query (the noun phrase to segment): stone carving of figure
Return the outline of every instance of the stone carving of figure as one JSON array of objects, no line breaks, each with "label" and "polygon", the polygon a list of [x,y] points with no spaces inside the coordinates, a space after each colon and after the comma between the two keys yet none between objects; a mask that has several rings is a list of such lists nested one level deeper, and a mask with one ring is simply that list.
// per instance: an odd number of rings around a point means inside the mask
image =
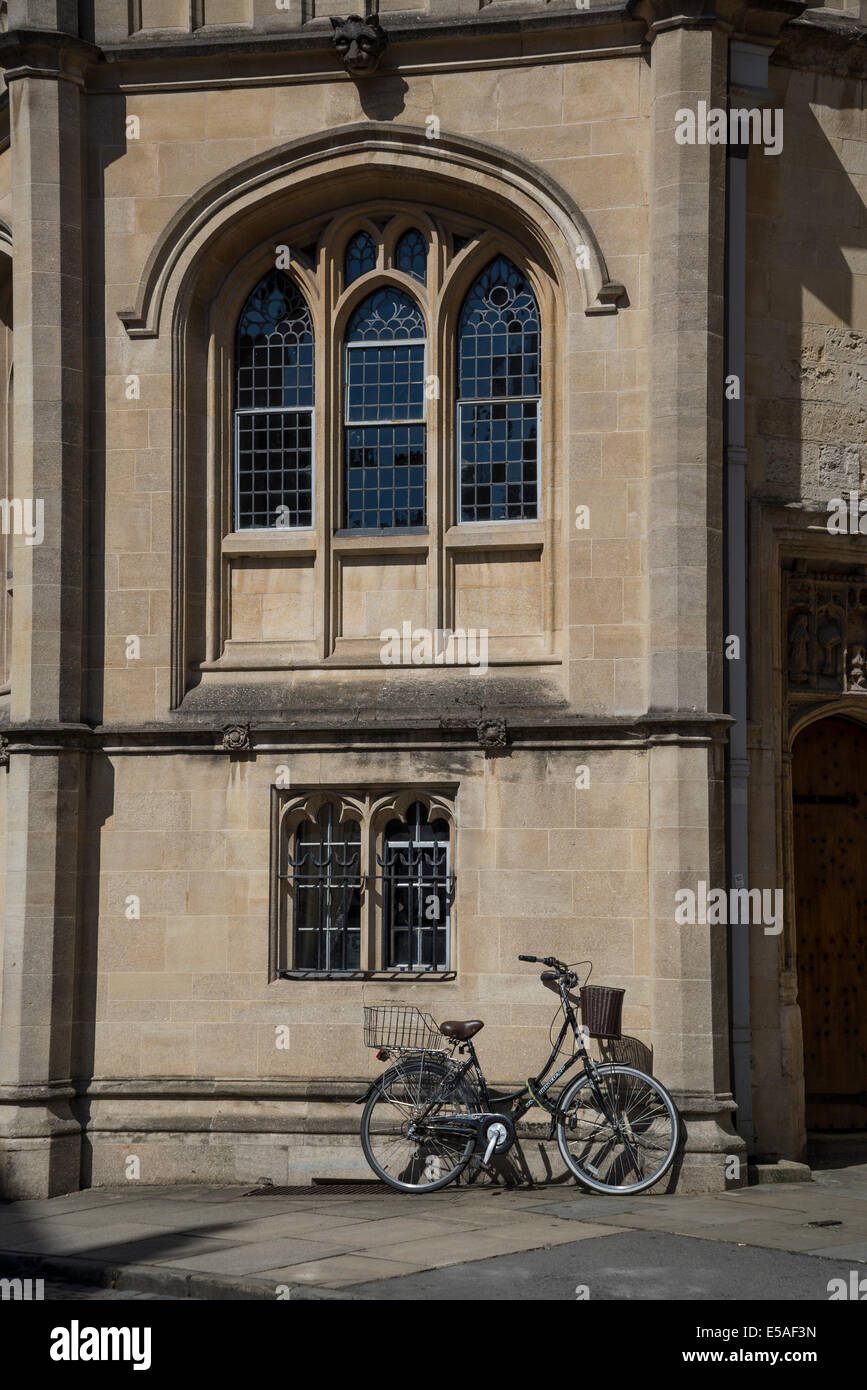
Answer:
[{"label": "stone carving of figure", "polygon": [[850,690],[867,693],[867,654],[863,646],[853,647],[850,663],[848,685]]},{"label": "stone carving of figure", "polygon": [[332,17],[333,42],[347,70],[355,76],[366,76],[376,71],[380,63],[388,43],[388,38],[376,15],[364,18],[350,16],[345,18]]},{"label": "stone carving of figure", "polygon": [[798,682],[803,682],[808,679],[809,671],[809,619],[806,613],[801,612],[796,617],[790,628],[789,637],[789,670],[791,679]]},{"label": "stone carving of figure", "polygon": [[824,664],[822,670],[822,676],[833,676],[837,674],[838,666],[838,653],[842,640],[839,624],[835,621],[826,617],[817,630],[817,638],[825,654]]}]

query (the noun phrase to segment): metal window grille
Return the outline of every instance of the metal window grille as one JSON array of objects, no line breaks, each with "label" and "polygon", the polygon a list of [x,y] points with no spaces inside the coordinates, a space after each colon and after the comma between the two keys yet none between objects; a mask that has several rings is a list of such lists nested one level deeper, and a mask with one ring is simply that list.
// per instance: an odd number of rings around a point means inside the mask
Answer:
[{"label": "metal window grille", "polygon": [[428,249],[426,240],[419,230],[413,228],[404,233],[398,240],[395,250],[395,267],[408,274],[421,283],[426,283]]},{"label": "metal window grille", "polygon": [[430,822],[423,806],[417,802],[409,811],[405,821],[393,821],[385,828],[383,856],[376,856],[381,869],[384,922],[384,961],[386,969],[401,969],[445,971],[449,969],[451,909],[454,893],[454,877],[450,871],[450,848],[448,823],[440,819]]},{"label": "metal window grille", "polygon": [[426,524],[425,329],[421,311],[409,296],[390,285],[375,292],[363,301],[348,324],[345,348],[345,482],[344,523],[347,528],[384,529]]},{"label": "metal window grille", "polygon": [[235,524],[236,530],[309,527],[313,524],[314,336],[310,312],[296,284],[275,268],[260,281],[248,298],[237,325],[235,352]]},{"label": "metal window grille", "polygon": [[295,969],[323,971],[358,971],[361,963],[361,831],[357,822],[337,823],[334,805],[328,803],[321,812],[316,823],[301,822],[294,835],[294,854],[286,853],[288,872],[280,875],[290,885],[293,901],[293,965]]},{"label": "metal window grille", "polygon": [[347,246],[344,261],[344,279],[347,286],[351,284],[357,279],[376,268],[377,254],[374,240],[368,232],[360,230],[350,241]]},{"label": "metal window grille", "polygon": [[540,434],[540,320],[536,299],[527,278],[506,258],[500,255],[481,273],[465,299],[458,326],[457,381],[458,407],[459,515],[462,522],[534,519],[539,515]]}]

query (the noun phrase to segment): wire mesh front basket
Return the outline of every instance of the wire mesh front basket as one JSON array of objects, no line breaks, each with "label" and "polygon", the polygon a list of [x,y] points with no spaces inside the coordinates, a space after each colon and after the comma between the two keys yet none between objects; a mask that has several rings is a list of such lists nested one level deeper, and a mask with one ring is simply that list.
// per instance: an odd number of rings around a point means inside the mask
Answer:
[{"label": "wire mesh front basket", "polygon": [[427,1050],[442,1049],[445,1044],[439,1028],[432,1016],[413,1005],[398,1004],[364,1005],[364,1043],[366,1047]]},{"label": "wire mesh front basket", "polygon": [[585,984],[580,991],[580,1004],[582,1021],[591,1036],[617,1038],[621,1037],[621,1015],[625,990],[621,988]]}]

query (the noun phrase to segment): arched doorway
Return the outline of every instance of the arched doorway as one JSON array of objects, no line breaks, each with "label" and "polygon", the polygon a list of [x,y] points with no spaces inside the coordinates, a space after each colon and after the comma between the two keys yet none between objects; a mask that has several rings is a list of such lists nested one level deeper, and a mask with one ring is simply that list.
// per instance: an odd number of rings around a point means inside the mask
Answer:
[{"label": "arched doorway", "polygon": [[794,846],[799,1001],[803,1028],[807,1130],[867,1130],[867,792],[863,770],[867,767],[867,727],[843,717],[827,717],[808,726],[795,740],[793,755]]}]

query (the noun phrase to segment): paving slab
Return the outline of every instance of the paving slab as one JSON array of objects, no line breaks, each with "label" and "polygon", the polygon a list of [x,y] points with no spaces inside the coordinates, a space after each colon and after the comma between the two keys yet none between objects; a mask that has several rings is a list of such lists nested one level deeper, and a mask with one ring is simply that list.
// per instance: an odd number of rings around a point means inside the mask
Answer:
[{"label": "paving slab", "polygon": [[[773,1260],[788,1252],[805,1261],[847,1260],[850,1268],[867,1263],[867,1169],[837,1170],[825,1181],[791,1187],[745,1188],[718,1194],[679,1197],[671,1194],[606,1197],[561,1184],[522,1188],[486,1184],[418,1196],[401,1195],[380,1187],[354,1191],[319,1189],[253,1192],[250,1186],[96,1189],[52,1200],[0,1204],[0,1258],[5,1272],[59,1270],[61,1279],[75,1276],[76,1267],[98,1283],[110,1269],[115,1283],[137,1270],[138,1289],[180,1297],[213,1297],[274,1298],[276,1284],[289,1283],[304,1296],[374,1297],[355,1285],[404,1281],[409,1274],[518,1260],[532,1251],[546,1252],[556,1266],[558,1248],[631,1236],[650,1252],[661,1238],[700,1242],[724,1259],[723,1251],[763,1250]],[[839,1227],[810,1226],[819,1220],[839,1220]]]},{"label": "paving slab", "polygon": [[259,1277],[272,1279],[277,1283],[320,1285],[324,1288],[341,1289],[371,1280],[389,1280],[415,1273],[424,1268],[416,1263],[400,1262],[389,1256],[369,1256],[358,1254],[341,1254],[303,1264],[271,1269],[263,1272]]},{"label": "paving slab", "polygon": [[284,1237],[275,1239],[239,1244],[211,1252],[194,1253],[171,1261],[173,1265],[186,1270],[212,1273],[223,1276],[258,1273],[271,1268],[306,1263],[318,1258],[327,1258],[335,1253],[335,1247],[324,1242],[295,1237]]},{"label": "paving slab", "polygon": [[857,1263],[867,1263],[867,1240],[864,1241],[846,1244],[821,1246],[808,1252],[813,1255],[823,1257],[833,1257],[839,1259],[847,1259]]},{"label": "paving slab", "polygon": [[[52,1222],[47,1226],[31,1225],[28,1231],[16,1234],[13,1239],[0,1242],[3,1250],[59,1255],[63,1254],[86,1253],[93,1258],[104,1257],[117,1258],[133,1256],[142,1259],[150,1258],[150,1252],[172,1251],[183,1241],[188,1242],[196,1237],[167,1231],[150,1234],[143,1227],[120,1222],[110,1228],[112,1239],[106,1239],[106,1228],[89,1230],[81,1226],[69,1226],[65,1223]],[[200,1243],[213,1249],[234,1242],[201,1238]]]},{"label": "paving slab", "polygon": [[[349,1228],[360,1231],[370,1228],[372,1223],[348,1220],[343,1215],[324,1213],[294,1213],[290,1212],[257,1220],[228,1222],[224,1225],[218,1221],[209,1228],[212,1235],[239,1243],[245,1243],[294,1236],[314,1238],[327,1243],[343,1240],[343,1232]],[[365,1239],[361,1235],[358,1240],[363,1244]]]},{"label": "paving slab", "polygon": [[425,1248],[429,1242],[437,1238],[461,1238],[478,1229],[484,1229],[481,1222],[446,1222],[434,1217],[426,1218],[386,1218],[373,1222],[355,1223],[334,1228],[328,1233],[327,1239],[343,1246],[346,1251],[365,1248],[377,1251],[380,1247],[398,1242],[418,1242],[419,1248]]}]

